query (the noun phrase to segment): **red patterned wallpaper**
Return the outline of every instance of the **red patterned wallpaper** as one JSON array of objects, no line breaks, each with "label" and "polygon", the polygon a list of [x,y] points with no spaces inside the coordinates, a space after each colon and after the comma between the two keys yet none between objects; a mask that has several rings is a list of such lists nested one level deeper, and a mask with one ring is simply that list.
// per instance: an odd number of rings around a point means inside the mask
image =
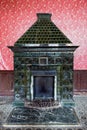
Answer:
[{"label": "red patterned wallpaper", "polygon": [[15,41],[17,41],[18,38],[36,21],[37,17],[36,18],[36,13],[52,13],[52,18],[53,22],[57,25],[73,43],[75,45],[79,45],[80,47],[76,50],[75,54],[74,63],[74,69],[82,69],[86,70],[87,68],[87,40],[86,42],[87,36],[87,0],[0,0],[0,70],[13,70],[13,55],[11,51],[7,48],[7,46],[14,45]]}]

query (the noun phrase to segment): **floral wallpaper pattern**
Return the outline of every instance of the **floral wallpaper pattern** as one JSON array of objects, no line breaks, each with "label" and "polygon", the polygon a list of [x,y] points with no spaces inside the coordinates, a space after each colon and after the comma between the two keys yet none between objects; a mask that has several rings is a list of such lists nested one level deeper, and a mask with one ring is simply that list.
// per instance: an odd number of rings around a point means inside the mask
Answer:
[{"label": "floral wallpaper pattern", "polygon": [[61,31],[71,40],[74,45],[79,45],[79,47],[74,54],[75,55],[74,60],[74,69],[82,70],[86,70],[87,68],[87,40],[86,42],[87,36],[87,0],[0,0],[0,70],[12,70],[14,69],[13,64],[13,54],[11,51],[7,46],[13,46],[14,44],[32,24],[36,21],[37,17],[36,18],[36,13],[52,13],[52,20]]}]

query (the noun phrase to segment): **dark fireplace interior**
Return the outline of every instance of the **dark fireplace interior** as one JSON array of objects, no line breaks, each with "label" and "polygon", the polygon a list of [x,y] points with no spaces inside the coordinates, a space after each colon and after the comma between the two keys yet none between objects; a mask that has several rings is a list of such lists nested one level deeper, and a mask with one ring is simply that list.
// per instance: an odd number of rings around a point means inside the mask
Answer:
[{"label": "dark fireplace interior", "polygon": [[34,99],[44,99],[42,100],[49,99],[53,99],[54,97],[54,76],[34,76]]}]

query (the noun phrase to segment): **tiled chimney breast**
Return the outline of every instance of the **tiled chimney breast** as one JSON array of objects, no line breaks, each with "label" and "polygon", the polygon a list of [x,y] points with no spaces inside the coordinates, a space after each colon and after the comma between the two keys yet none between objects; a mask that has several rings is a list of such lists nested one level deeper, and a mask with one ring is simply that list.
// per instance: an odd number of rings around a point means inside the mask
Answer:
[{"label": "tiled chimney breast", "polygon": [[[74,105],[73,96],[73,54],[75,50],[78,46],[70,45],[68,46],[71,42],[56,26],[51,20],[51,14],[42,13],[38,13],[37,15],[38,19],[37,20],[23,35],[15,44],[14,46],[9,46],[9,47],[14,53],[14,75],[15,73],[14,82],[14,90],[15,100],[14,104],[20,104],[20,103],[24,105],[26,98],[29,102],[33,102],[37,100],[45,100],[48,102],[52,101],[60,103],[63,105],[68,106],[72,106]],[[52,105],[51,103],[50,106]]]},{"label": "tiled chimney breast", "polygon": [[15,44],[15,45],[19,45],[32,44],[65,44],[69,43],[68,44],[72,42],[65,36],[63,32],[61,32],[51,20],[51,14],[45,13],[38,13],[37,16],[37,21],[25,32],[21,38],[19,38],[19,39]]}]

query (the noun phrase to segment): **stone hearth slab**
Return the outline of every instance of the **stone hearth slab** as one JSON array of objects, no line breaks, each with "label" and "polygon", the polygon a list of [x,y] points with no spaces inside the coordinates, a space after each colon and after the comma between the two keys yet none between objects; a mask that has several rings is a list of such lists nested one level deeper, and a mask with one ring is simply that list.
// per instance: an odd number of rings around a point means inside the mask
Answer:
[{"label": "stone hearth slab", "polygon": [[19,124],[24,125],[78,125],[79,123],[78,117],[77,116],[73,108],[61,107],[56,108],[52,107],[54,108],[45,109],[33,108],[21,107],[17,107],[13,109],[8,118],[6,122],[9,125],[21,125]]}]

